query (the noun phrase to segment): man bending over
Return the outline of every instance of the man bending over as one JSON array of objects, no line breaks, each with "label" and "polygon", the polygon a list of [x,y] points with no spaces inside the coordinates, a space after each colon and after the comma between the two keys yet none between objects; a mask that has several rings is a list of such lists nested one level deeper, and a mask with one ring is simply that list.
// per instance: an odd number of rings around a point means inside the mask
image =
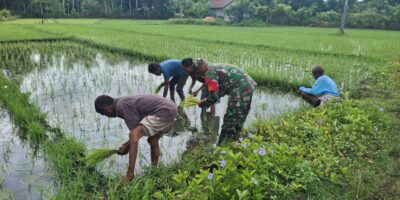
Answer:
[{"label": "man bending over", "polygon": [[134,177],[134,170],[137,156],[138,144],[139,139],[144,136],[148,136],[147,140],[151,148],[151,162],[153,166],[157,166],[160,153],[159,143],[158,142],[161,136],[171,130],[175,120],[177,112],[176,104],[170,100],[156,95],[139,95],[127,96],[115,99],[106,95],[101,95],[96,98],[95,103],[96,112],[111,118],[118,117],[124,119],[126,124],[130,131],[128,141],[121,145],[118,154],[121,155],[126,155],[129,151],[129,165],[127,175],[123,177],[123,181],[126,182],[131,181]]}]

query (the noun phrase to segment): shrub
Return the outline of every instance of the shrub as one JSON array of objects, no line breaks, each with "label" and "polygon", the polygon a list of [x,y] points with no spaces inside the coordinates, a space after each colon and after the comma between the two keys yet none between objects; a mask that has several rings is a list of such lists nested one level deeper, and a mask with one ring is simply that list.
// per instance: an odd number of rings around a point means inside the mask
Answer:
[{"label": "shrub", "polygon": [[201,170],[191,181],[186,184],[189,174],[186,172],[182,172],[173,177],[175,181],[182,184],[183,189],[176,192],[177,197],[183,199],[231,199],[232,195],[240,198],[240,196],[246,196],[250,199],[260,199],[282,197],[288,198],[294,194],[294,192],[305,188],[308,183],[313,181],[317,178],[311,168],[310,162],[302,158],[304,150],[298,146],[289,146],[284,143],[265,144],[263,136],[253,135],[234,144],[227,147],[217,148],[215,155],[215,164],[219,169],[207,170]]},{"label": "shrub", "polygon": [[0,10],[0,21],[7,21],[11,19],[12,18],[11,13],[9,10],[3,9],[4,10]]},{"label": "shrub", "polygon": [[256,19],[246,19],[242,20],[243,21],[233,23],[234,25],[241,26],[247,26],[258,27],[262,27],[267,25],[266,23],[260,20]]},{"label": "shrub", "polygon": [[340,22],[341,18],[341,14],[335,11],[331,10],[329,11],[318,13],[313,21],[313,24],[319,26],[324,26],[329,27],[334,26],[338,26]]},{"label": "shrub", "polygon": [[[259,122],[255,125],[256,130],[249,134],[238,142],[229,144],[228,146],[217,148],[214,153],[212,167],[208,170],[200,169],[198,173],[193,175],[186,171],[182,171],[174,176],[174,180],[180,185],[177,191],[172,192],[178,199],[231,199],[232,197],[250,199],[287,199],[298,198],[300,194],[305,193],[315,185],[319,185],[323,182],[328,182],[334,184],[344,185],[351,175],[351,170],[366,161],[372,158],[378,153],[384,139],[385,121],[382,114],[384,109],[379,105],[371,103],[366,104],[354,101],[347,100],[342,103],[333,103],[324,107],[301,112],[283,117],[278,121],[273,123]],[[170,191],[164,191],[168,195],[172,195]]]},{"label": "shrub", "polygon": [[226,23],[221,19],[210,20],[206,20],[198,18],[172,18],[168,20],[168,23],[177,24],[188,24],[205,25],[222,25]]}]

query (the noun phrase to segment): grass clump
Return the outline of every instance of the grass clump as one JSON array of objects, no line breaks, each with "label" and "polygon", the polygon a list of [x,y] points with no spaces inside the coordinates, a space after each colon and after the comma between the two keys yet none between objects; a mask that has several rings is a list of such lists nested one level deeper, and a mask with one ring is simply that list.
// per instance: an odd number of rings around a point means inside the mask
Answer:
[{"label": "grass clump", "polygon": [[162,87],[160,84],[159,86],[157,86],[154,90],[155,95],[156,94],[159,93]]},{"label": "grass clump", "polygon": [[96,149],[91,151],[84,157],[83,161],[85,161],[87,167],[93,167],[98,163],[111,156],[117,153],[119,151],[115,149],[107,149],[99,148],[101,149]]},{"label": "grass clump", "polygon": [[201,101],[199,100],[195,97],[191,95],[189,96],[182,101],[179,106],[183,108],[185,108],[195,106]]}]

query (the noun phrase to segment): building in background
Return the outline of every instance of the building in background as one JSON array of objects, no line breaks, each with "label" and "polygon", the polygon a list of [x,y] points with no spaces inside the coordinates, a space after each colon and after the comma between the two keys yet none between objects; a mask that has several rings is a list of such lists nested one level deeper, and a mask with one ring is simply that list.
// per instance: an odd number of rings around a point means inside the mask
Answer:
[{"label": "building in background", "polygon": [[225,21],[230,21],[230,18],[225,11],[225,9],[234,1],[232,0],[211,0],[209,1],[210,7],[210,15],[216,18],[219,18],[224,20]]}]

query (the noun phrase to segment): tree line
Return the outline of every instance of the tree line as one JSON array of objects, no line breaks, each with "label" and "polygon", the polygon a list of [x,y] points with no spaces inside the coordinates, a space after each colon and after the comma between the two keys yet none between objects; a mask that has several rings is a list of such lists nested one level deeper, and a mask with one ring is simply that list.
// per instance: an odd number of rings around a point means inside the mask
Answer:
[{"label": "tree line", "polygon": [[54,18],[73,17],[94,17],[117,18],[139,18],[162,19],[173,17],[180,2],[179,0],[11,0],[0,0],[0,9],[5,9],[10,10],[14,14],[23,17],[50,17]]},{"label": "tree line", "polygon": [[[227,13],[232,16],[234,21],[253,20],[258,20],[270,24],[295,25],[328,26],[339,26],[344,8],[345,0],[259,0],[236,0],[235,3],[227,8]],[[361,28],[377,28],[400,29],[400,0],[348,0],[348,6],[347,25],[352,27]]]},{"label": "tree line", "polygon": [[[174,17],[195,18],[202,18],[209,15],[209,0],[11,0],[0,0],[0,9],[6,9],[11,11],[14,15],[18,15],[22,17],[52,17],[56,18],[69,17],[90,17],[119,18],[156,19],[165,19]],[[228,13],[234,23],[252,20],[268,24],[295,25],[324,26],[338,26],[340,22],[345,0],[233,0],[235,1],[226,8],[227,15]],[[400,29],[400,0],[348,0],[348,8],[347,25],[352,27],[367,28],[375,28]]]}]

